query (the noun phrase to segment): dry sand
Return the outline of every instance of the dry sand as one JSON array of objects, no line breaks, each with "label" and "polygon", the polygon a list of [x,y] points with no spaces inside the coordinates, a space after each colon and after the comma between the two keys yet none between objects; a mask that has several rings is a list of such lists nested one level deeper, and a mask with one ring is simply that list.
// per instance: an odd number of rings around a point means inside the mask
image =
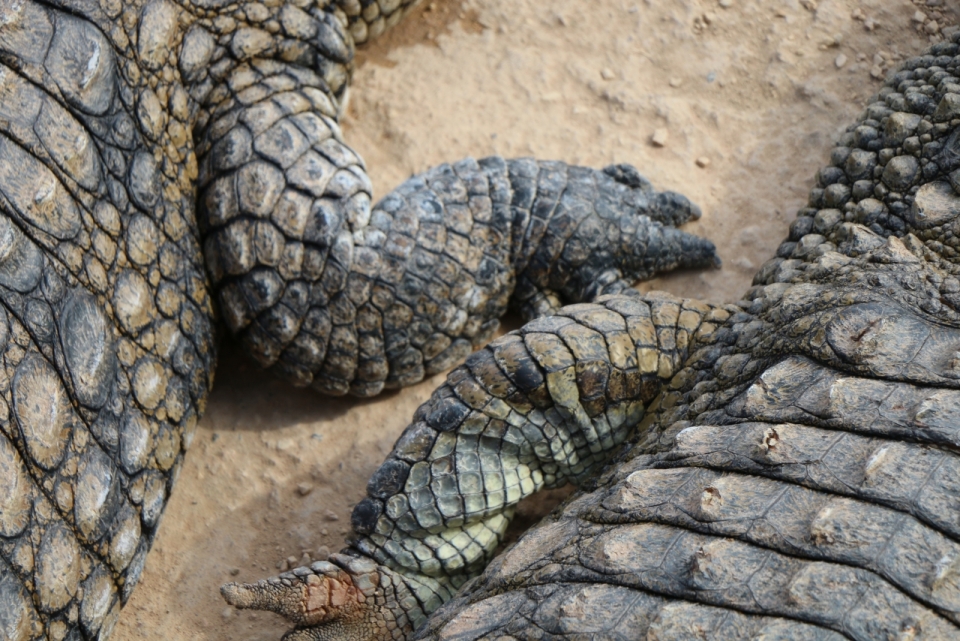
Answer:
[{"label": "dry sand", "polygon": [[[658,187],[683,191],[706,212],[688,229],[714,239],[725,262],[721,271],[679,274],[645,285],[712,301],[735,301],[787,231],[833,141],[879,87],[878,78],[901,58],[921,51],[943,26],[957,23],[937,0],[644,0],[428,0],[395,30],[360,54],[344,135],[365,159],[379,196],[415,172],[468,155],[536,156],[600,167],[613,162],[632,162]],[[265,378],[229,344],[224,345],[215,390],[165,515],[140,585],[123,613],[113,639],[276,640],[289,627],[275,615],[230,611],[219,598],[218,585],[229,580],[249,581],[273,575],[284,559],[342,547],[352,505],[363,496],[366,482],[414,411],[441,378],[369,401],[327,398]],[[526,508],[532,514],[553,503],[535,500]]]}]

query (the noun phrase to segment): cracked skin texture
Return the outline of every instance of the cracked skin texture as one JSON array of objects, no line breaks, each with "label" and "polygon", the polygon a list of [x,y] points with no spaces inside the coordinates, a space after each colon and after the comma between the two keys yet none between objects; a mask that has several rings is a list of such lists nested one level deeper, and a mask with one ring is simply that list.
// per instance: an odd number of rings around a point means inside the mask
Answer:
[{"label": "cracked skin texture", "polygon": [[[440,166],[408,181],[374,208],[362,162],[344,143],[336,120],[350,74],[354,47],[396,22],[410,3],[401,0],[267,3],[82,0],[70,3],[0,0],[0,488],[0,638],[106,639],[140,575],[157,523],[205,404],[216,359],[217,312],[260,364],[291,380],[330,394],[374,395],[452,366],[489,338],[509,303],[531,318],[570,303],[624,290],[629,282],[674,267],[711,265],[717,261],[712,244],[674,228],[700,212],[681,195],[657,192],[629,165],[599,171],[548,162],[491,158]],[[341,607],[369,586],[353,565],[347,573],[329,569],[334,583],[306,591],[311,617]]]},{"label": "cracked skin texture", "polygon": [[[893,73],[858,122],[844,133],[776,257],[764,265],[741,302],[721,307],[658,295],[615,295],[560,309],[555,316],[535,320],[471,356],[418,411],[354,511],[355,542],[339,556],[256,584],[224,586],[228,602],[285,613],[297,626],[286,639],[768,639],[956,639],[960,633],[960,456],[960,112],[960,37],[955,36]],[[484,569],[518,498],[566,479],[582,489]],[[318,584],[328,591],[350,584],[356,591],[343,608],[308,607]]]}]

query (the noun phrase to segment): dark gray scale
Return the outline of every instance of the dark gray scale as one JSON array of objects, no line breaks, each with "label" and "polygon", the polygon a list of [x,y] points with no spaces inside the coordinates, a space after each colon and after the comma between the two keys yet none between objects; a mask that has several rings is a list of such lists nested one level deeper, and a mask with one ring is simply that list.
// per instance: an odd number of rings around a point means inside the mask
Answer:
[{"label": "dark gray scale", "polygon": [[[626,283],[677,266],[716,265],[714,245],[656,222],[681,223],[700,215],[695,206],[678,194],[658,194],[630,167],[619,166],[603,172],[556,163],[494,158],[440,166],[409,180],[369,210],[369,190],[355,156],[348,155],[349,167],[320,172],[309,196],[301,193],[301,178],[289,175],[314,154],[305,143],[292,149],[301,159],[281,161],[279,169],[246,150],[244,169],[211,179],[206,224],[227,226],[208,231],[207,246],[228,324],[266,366],[327,393],[370,396],[384,389],[410,385],[456,364],[491,337],[512,299],[523,310],[545,297],[558,303],[588,300],[603,292],[595,284]],[[278,272],[285,262],[267,263],[253,248],[254,229],[244,215],[245,170],[263,166],[261,180],[272,195],[246,198],[281,229],[302,265],[293,281]],[[330,120],[321,133],[332,143],[337,137],[336,122]],[[209,167],[220,166],[218,143],[210,148]],[[286,191],[281,195],[283,165],[289,165]],[[350,183],[346,196],[330,192]],[[240,193],[236,204],[224,194]],[[523,284],[514,292],[519,274]]]},{"label": "dark gray scale", "polygon": [[[899,384],[895,382],[843,375],[835,370],[821,366],[804,357],[790,357],[767,369],[758,380],[724,409],[725,414],[739,418],[753,417],[774,422],[796,422],[843,429],[856,433],[950,447],[957,447],[955,414],[960,394],[958,390]],[[761,391],[763,385],[776,386],[778,393],[772,396]],[[824,399],[823,390],[830,392]]]},{"label": "dark gray scale", "polygon": [[0,561],[0,631],[8,638],[26,639],[30,640],[44,638],[41,634],[42,628],[38,615],[31,600],[29,592],[6,562]]},{"label": "dark gray scale", "polygon": [[635,281],[645,279],[659,271],[688,267],[703,267],[718,263],[708,242],[675,231],[672,227],[700,217],[699,209],[682,196],[673,192],[656,193],[649,182],[628,165],[615,165],[598,172],[577,168],[569,168],[566,187],[555,196],[556,181],[549,167],[543,195],[537,193],[536,212],[530,221],[518,259],[517,305],[528,319],[553,311],[560,305],[590,300],[603,293],[620,293]]},{"label": "dark gray scale", "polygon": [[[877,576],[845,565],[802,560],[729,539],[707,536],[668,526],[623,519],[617,526],[587,528],[579,534],[567,527],[565,544],[556,548],[517,545],[504,559],[514,576],[491,572],[487,581],[481,580],[476,587],[503,591],[528,582],[548,584],[570,580],[589,585],[611,584],[651,593],[673,600],[684,600],[755,615],[780,617],[792,621],[787,630],[812,626],[830,629],[849,639],[872,639],[899,634],[904,628],[922,630],[925,638],[946,639],[957,633],[954,625],[896,590]],[[513,555],[520,552],[528,555],[539,550],[544,556],[520,558]],[[554,533],[560,536],[562,525],[554,525]]]}]

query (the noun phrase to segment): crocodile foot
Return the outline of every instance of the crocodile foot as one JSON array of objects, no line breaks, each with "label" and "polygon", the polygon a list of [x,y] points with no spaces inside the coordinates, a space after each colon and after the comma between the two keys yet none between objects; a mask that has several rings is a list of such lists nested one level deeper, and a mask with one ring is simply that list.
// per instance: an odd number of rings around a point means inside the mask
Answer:
[{"label": "crocodile foot", "polygon": [[275,577],[248,584],[228,583],[221,587],[221,595],[231,605],[241,609],[268,610],[283,616],[297,626],[283,637],[284,641],[324,641],[330,639],[345,641],[391,641],[408,636],[414,627],[407,613],[419,610],[416,598],[394,572],[368,559],[335,554],[327,561],[316,562],[307,567],[300,567]]}]

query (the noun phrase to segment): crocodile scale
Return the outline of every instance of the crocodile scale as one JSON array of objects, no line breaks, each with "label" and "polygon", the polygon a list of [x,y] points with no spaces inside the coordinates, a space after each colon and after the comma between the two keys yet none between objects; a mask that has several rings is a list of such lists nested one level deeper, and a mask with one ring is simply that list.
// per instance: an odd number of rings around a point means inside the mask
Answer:
[{"label": "crocodile scale", "polygon": [[715,265],[714,245],[675,228],[700,213],[679,194],[659,193],[629,165],[597,170],[535,160],[469,159],[416,175],[374,206],[363,162],[343,141],[338,121],[352,68],[354,47],[395,24],[413,3],[409,0],[304,0],[233,3],[216,0],[0,0],[0,548],[0,639],[105,639],[134,588],[213,381],[219,318],[259,364],[278,375],[328,394],[370,396],[449,368],[490,339],[509,304],[529,318],[627,287],[634,281],[674,267]]},{"label": "crocodile scale", "polygon": [[[296,626],[284,639],[302,641],[328,639],[545,639],[926,640],[960,639],[960,78],[960,33],[893,72],[858,121],[843,134],[776,256],[762,267],[742,301],[723,307],[657,294],[603,296],[530,322],[470,356],[417,412],[353,512],[354,540],[340,555],[255,584],[223,586],[227,602],[284,613]],[[518,499],[568,480],[580,490],[501,555],[491,559]]]}]

